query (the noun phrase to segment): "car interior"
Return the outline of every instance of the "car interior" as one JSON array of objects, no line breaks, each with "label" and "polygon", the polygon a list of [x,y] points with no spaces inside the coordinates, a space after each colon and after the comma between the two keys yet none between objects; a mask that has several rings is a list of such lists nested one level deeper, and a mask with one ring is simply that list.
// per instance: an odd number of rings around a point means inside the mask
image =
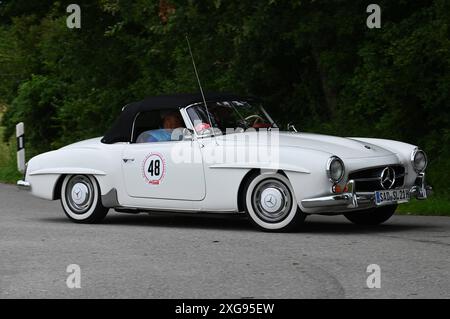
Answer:
[{"label": "car interior", "polygon": [[143,133],[150,132],[154,130],[158,130],[165,129],[169,131],[172,130],[185,127],[184,122],[178,109],[174,108],[175,109],[153,110],[139,113],[135,119],[132,139],[132,143],[136,143],[143,139],[139,138]]}]

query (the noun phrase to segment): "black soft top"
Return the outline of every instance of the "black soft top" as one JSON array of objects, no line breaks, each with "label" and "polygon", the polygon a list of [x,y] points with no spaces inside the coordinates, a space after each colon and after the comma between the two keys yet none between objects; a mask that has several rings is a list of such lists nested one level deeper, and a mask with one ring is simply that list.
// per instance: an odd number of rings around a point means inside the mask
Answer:
[{"label": "black soft top", "polygon": [[[103,137],[101,141],[103,143],[110,144],[118,142],[128,142],[131,140],[132,128],[134,120],[140,112],[156,110],[169,109],[179,107],[179,108],[203,101],[201,94],[182,94],[164,95],[145,98],[144,100],[128,104],[123,110],[116,121]],[[205,98],[207,102],[233,101],[254,100],[233,94],[227,93],[205,93]]]}]

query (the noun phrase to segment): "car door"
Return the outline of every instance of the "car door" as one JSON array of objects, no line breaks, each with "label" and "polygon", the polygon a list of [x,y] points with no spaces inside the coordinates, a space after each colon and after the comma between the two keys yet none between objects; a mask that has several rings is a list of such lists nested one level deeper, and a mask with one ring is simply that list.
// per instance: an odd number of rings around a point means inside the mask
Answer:
[{"label": "car door", "polygon": [[206,193],[205,188],[205,182],[202,157],[199,145],[196,141],[183,140],[179,141],[156,142],[127,144],[124,148],[122,156],[122,168],[123,178],[128,195],[132,197],[145,198],[178,200],[199,201],[204,199]]}]

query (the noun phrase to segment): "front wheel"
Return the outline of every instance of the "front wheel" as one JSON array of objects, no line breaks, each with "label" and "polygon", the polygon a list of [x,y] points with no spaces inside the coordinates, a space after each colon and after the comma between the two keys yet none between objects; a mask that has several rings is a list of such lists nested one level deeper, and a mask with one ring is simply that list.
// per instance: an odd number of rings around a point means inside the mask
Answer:
[{"label": "front wheel", "polygon": [[363,211],[349,213],[343,214],[347,219],[355,224],[360,225],[378,225],[388,220],[395,212],[397,205],[388,205],[390,206],[385,206],[368,209]]},{"label": "front wheel", "polygon": [[78,223],[96,223],[102,221],[107,214],[109,209],[104,207],[101,202],[100,189],[96,180],[93,176],[79,175],[69,175],[64,178],[61,189],[61,203],[66,216],[71,220]]},{"label": "front wheel", "polygon": [[277,173],[263,174],[253,176],[248,180],[244,189],[245,195],[244,202],[246,212],[255,226],[263,230],[268,231],[287,231],[292,230],[302,224],[306,216],[298,207],[292,188],[289,181],[284,175]]}]

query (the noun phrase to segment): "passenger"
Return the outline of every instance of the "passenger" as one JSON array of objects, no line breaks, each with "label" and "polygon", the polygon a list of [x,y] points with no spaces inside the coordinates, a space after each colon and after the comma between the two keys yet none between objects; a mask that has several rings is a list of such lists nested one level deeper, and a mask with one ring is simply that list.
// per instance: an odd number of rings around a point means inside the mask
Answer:
[{"label": "passenger", "polygon": [[[163,121],[163,128],[159,129],[146,131],[140,134],[135,143],[159,142],[165,141],[169,141],[173,140],[172,137],[174,130],[180,128],[185,128],[184,123],[179,112],[177,111],[172,111],[164,116]],[[179,138],[174,139],[179,141]]]}]

